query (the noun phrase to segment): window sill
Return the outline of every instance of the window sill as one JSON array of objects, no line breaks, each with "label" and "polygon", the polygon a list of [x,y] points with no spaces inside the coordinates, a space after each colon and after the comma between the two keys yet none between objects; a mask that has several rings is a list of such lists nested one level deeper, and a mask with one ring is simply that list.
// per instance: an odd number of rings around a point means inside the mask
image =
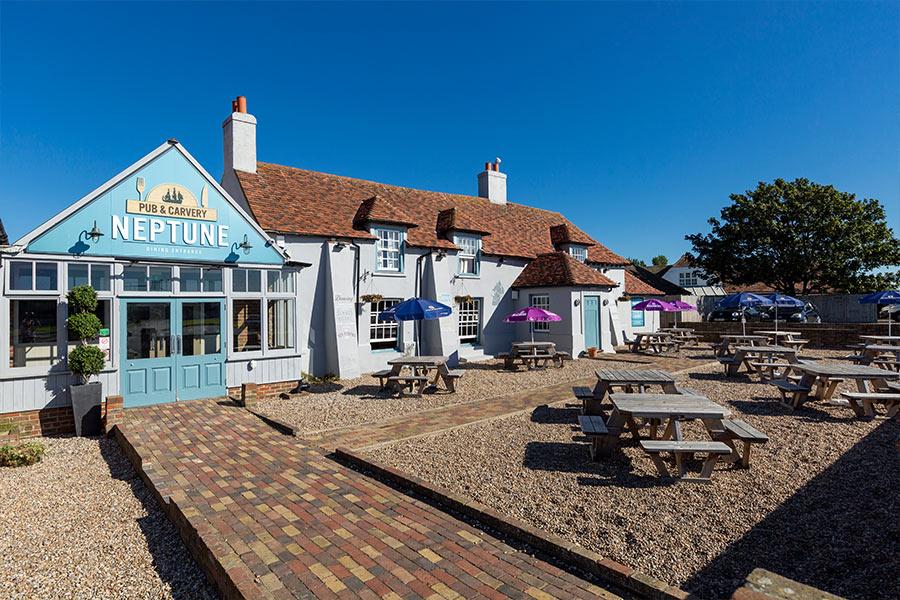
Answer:
[{"label": "window sill", "polygon": [[396,278],[401,277],[405,277],[405,273],[401,271],[374,271],[373,274],[374,277],[392,277]]},{"label": "window sill", "polygon": [[464,274],[458,273],[457,272],[456,277],[462,279],[478,279],[480,278],[480,274]]}]

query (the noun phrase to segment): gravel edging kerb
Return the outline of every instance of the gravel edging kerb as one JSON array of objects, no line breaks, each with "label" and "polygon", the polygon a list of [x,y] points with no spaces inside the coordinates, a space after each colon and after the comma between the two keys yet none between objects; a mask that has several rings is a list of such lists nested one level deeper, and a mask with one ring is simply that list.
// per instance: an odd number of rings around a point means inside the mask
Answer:
[{"label": "gravel edging kerb", "polygon": [[692,597],[685,591],[572,543],[520,521],[501,514],[497,511],[474,500],[466,498],[389,466],[376,462],[347,448],[338,448],[332,453],[335,459],[357,470],[365,471],[384,482],[405,488],[440,505],[443,509],[458,512],[527,545],[531,546],[552,557],[645,598],[656,600],[685,600]]}]

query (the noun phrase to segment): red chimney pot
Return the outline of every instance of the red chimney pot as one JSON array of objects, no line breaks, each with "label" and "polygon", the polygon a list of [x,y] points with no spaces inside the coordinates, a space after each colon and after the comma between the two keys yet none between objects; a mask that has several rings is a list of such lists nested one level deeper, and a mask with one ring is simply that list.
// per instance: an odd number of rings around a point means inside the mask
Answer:
[{"label": "red chimney pot", "polygon": [[236,101],[238,108],[237,112],[243,113],[247,113],[247,101],[245,96],[238,96]]}]

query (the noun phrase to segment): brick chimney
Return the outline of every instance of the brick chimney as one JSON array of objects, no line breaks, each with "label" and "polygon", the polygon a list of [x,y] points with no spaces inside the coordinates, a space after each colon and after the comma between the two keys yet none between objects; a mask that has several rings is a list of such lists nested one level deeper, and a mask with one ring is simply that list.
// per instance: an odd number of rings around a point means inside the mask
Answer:
[{"label": "brick chimney", "polygon": [[232,170],[236,170],[254,174],[257,170],[256,136],[256,118],[247,112],[246,96],[239,96],[232,101],[232,114],[223,122],[224,156],[224,167],[226,175]]},{"label": "brick chimney", "polygon": [[497,158],[493,163],[489,162],[485,163],[485,171],[478,173],[478,197],[487,198],[493,203],[505,205],[507,202],[507,175],[499,171],[501,159]]}]

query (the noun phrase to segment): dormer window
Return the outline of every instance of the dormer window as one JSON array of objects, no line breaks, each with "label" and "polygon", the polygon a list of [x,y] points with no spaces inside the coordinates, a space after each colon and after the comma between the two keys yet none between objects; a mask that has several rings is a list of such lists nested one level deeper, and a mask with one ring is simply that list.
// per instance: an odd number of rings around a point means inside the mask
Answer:
[{"label": "dormer window", "polygon": [[467,276],[474,277],[479,275],[480,268],[481,240],[479,236],[458,234],[454,236],[454,244],[458,246],[458,265],[457,274],[463,276]]},{"label": "dormer window", "polygon": [[404,234],[402,230],[395,228],[389,228],[379,227],[373,229],[372,232],[377,238],[376,245],[376,270],[383,272],[402,272],[403,266],[403,248]]},{"label": "dormer window", "polygon": [[587,249],[585,246],[571,245],[569,247],[569,254],[577,260],[584,263],[587,259]]}]

